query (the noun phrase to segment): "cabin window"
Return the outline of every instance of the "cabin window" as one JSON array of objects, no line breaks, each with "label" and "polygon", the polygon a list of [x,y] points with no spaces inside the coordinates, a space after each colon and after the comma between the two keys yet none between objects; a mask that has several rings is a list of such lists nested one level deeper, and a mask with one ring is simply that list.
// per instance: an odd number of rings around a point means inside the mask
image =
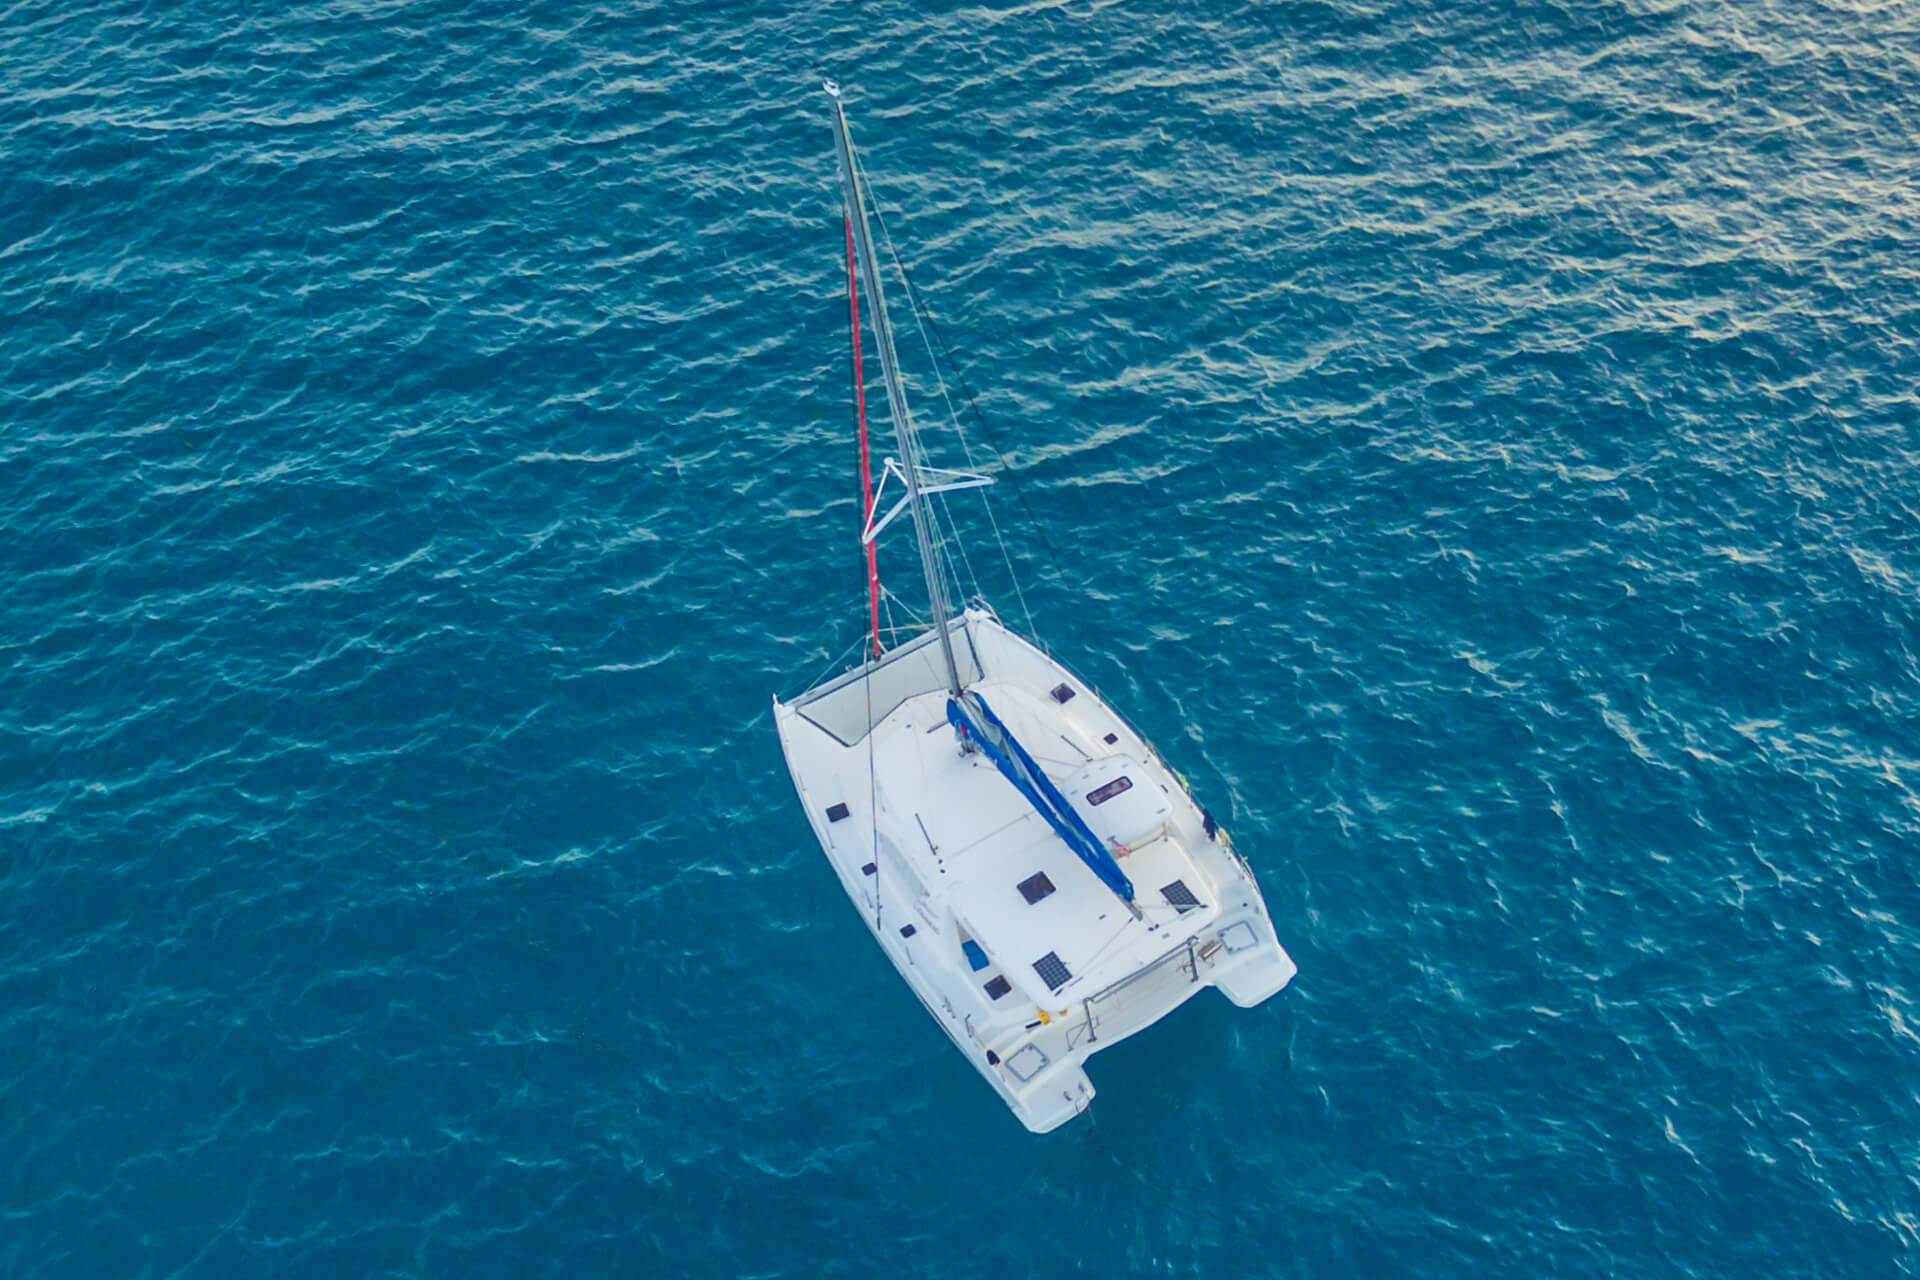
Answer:
[{"label": "cabin window", "polygon": [[1008,979],[1002,975],[997,975],[984,985],[984,989],[991,999],[997,1001],[1011,992],[1011,985]]},{"label": "cabin window", "polygon": [[1071,975],[1067,967],[1054,952],[1049,952],[1033,964],[1034,969],[1051,990],[1057,990],[1069,980]]},{"label": "cabin window", "polygon": [[1028,904],[1037,903],[1054,892],[1056,888],[1045,873],[1040,872],[1019,883],[1017,887]]},{"label": "cabin window", "polygon": [[1087,794],[1087,799],[1090,805],[1099,805],[1131,789],[1133,785],[1129,777],[1123,776],[1102,785]]}]

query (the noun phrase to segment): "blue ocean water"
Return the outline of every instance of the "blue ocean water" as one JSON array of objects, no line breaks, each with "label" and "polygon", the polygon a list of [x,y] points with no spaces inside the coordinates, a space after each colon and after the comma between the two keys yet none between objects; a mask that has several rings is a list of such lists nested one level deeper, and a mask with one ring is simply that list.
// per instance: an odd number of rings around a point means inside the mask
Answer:
[{"label": "blue ocean water", "polygon": [[[1797,0],[935,4],[25,3],[0,23],[0,1275],[11,1277],[445,1276],[1881,1276],[1920,1273],[1920,589],[1919,16],[1910,4]],[[1045,1139],[1021,1131],[887,967],[824,864],[792,796],[767,713],[859,634],[840,226],[820,75],[839,76],[882,210],[1012,465],[998,511],[1038,634],[1159,744],[1252,859],[1301,977],[1250,1013],[1210,994],[1093,1062],[1094,1112]],[[989,554],[982,585],[1024,623]]]}]

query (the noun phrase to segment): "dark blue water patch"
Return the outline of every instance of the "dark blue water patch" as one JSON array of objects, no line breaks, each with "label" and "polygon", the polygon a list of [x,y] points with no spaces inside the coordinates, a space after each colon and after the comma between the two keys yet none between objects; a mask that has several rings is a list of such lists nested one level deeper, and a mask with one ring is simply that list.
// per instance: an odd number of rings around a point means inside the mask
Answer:
[{"label": "dark blue water patch", "polygon": [[[0,1106],[7,1275],[1325,1275],[1893,1275],[1912,1268],[1916,1157],[1916,689],[1915,171],[1920,31],[1898,8],[1606,3],[1459,10],[1400,2],[1261,5],[1201,13],[1162,6],[562,6],[19,8],[0,35],[0,309],[0,761]],[[974,461],[1006,455],[993,528],[970,498],[951,507],[978,583],[1151,736],[1252,859],[1301,978],[1250,1013],[1208,994],[1093,1062],[1094,1112],[1044,1140],[1021,1132],[882,962],[818,853],[792,795],[766,711],[858,639],[862,612],[839,217],[819,76],[841,78],[880,209],[992,429],[968,421]],[[939,462],[965,462],[898,290],[911,384]],[[881,574],[911,593],[909,546],[888,541]]]}]

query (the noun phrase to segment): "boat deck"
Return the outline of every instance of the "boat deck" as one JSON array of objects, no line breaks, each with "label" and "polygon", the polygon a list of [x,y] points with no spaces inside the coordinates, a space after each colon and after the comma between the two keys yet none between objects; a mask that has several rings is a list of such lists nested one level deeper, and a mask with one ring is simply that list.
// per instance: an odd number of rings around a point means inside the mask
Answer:
[{"label": "boat deck", "polygon": [[774,710],[797,791],[821,845],[869,927],[921,1001],[1027,1126],[1044,1132],[1084,1109],[1094,1092],[1080,1065],[1088,1055],[1156,1021],[1205,986],[1216,986],[1237,1004],[1256,1004],[1284,986],[1293,973],[1250,874],[1146,742],[1072,674],[982,611],[954,620],[954,646],[980,694],[1116,858],[1135,889],[1134,911],[1094,873],[982,752],[964,752],[946,716],[947,690],[928,635],[888,654],[878,668],[850,673]]},{"label": "boat deck", "polygon": [[[1163,834],[1117,858],[1135,887],[1139,918],[1067,845],[982,753],[962,754],[945,717],[945,691],[910,699],[873,733],[873,773],[879,798],[878,827],[913,864],[931,892],[937,884],[957,920],[1036,1008],[1061,1009],[1155,961],[1219,913],[1211,885],[1175,834]],[[1115,748],[1079,730],[1052,699],[1038,699],[1018,685],[990,679],[975,685],[1057,783],[1089,760],[1111,757]],[[1126,759],[1140,786],[1170,790],[1178,785],[1146,760]],[[1166,901],[1160,888],[1177,882],[1186,885],[1199,904],[1177,907]]]}]

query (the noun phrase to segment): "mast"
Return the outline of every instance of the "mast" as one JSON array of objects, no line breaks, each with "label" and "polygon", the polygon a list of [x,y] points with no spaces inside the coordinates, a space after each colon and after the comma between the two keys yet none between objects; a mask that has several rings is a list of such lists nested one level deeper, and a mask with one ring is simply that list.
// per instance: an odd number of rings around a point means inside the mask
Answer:
[{"label": "mast", "polygon": [[921,481],[921,459],[917,437],[898,365],[898,360],[867,225],[866,207],[837,83],[826,81],[823,86],[832,100],[836,133],[836,152],[847,215],[862,279],[867,287],[871,320],[881,361],[891,417],[903,459],[902,470],[928,593],[929,608],[947,671],[949,692],[956,697],[964,691],[949,632],[949,611]]}]

